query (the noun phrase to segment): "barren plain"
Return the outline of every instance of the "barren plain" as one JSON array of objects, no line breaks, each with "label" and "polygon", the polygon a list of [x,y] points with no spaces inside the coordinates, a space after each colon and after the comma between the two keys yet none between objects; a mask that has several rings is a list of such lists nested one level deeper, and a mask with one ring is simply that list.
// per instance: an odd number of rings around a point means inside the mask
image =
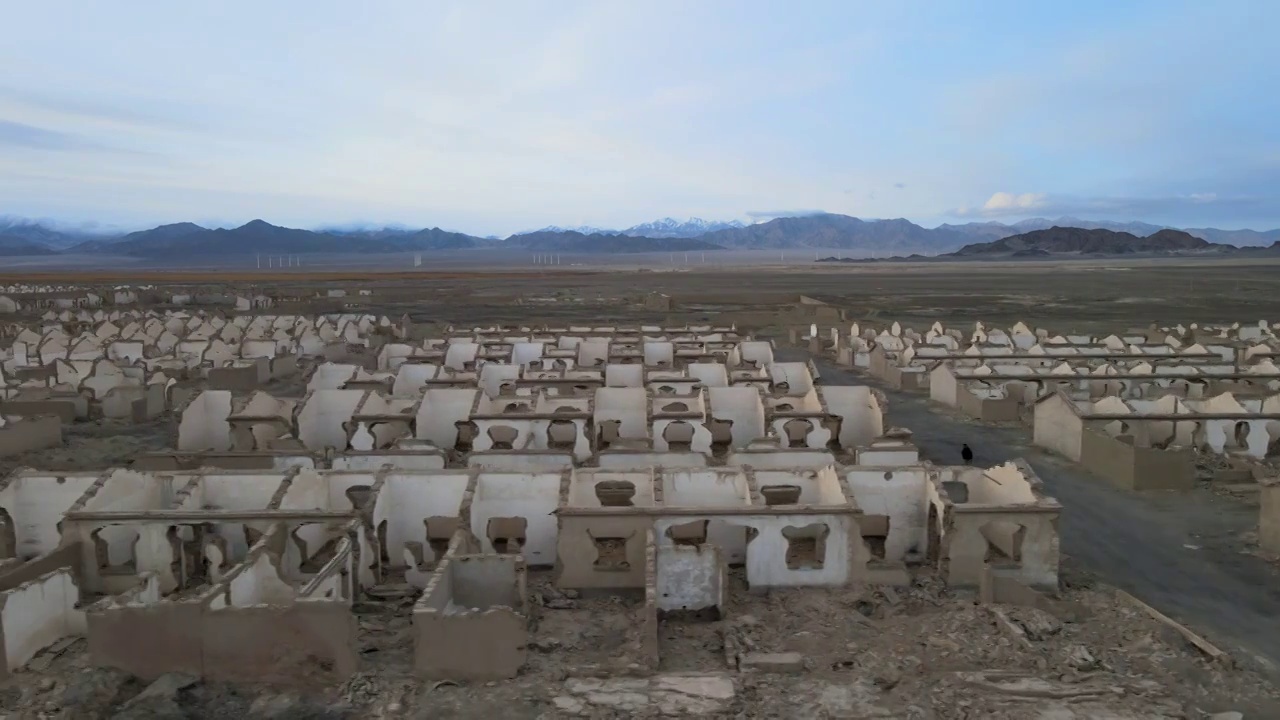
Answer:
[{"label": "barren plain", "polygon": [[[246,688],[177,680],[149,684],[86,665],[82,641],[49,651],[0,686],[0,713],[7,717],[363,717],[484,718],[703,716],[725,717],[1124,718],[1280,717],[1280,607],[1275,559],[1259,556],[1253,543],[1257,499],[1215,493],[1205,485],[1188,495],[1123,493],[1030,448],[1026,429],[973,424],[941,412],[918,396],[887,391],[889,421],[911,428],[926,460],[957,464],[959,443],[973,444],[981,466],[1026,456],[1062,503],[1063,604],[1058,615],[1030,609],[996,613],[924,575],[904,590],[869,587],[847,592],[800,590],[748,597],[717,623],[665,624],[660,675],[640,673],[626,655],[635,607],[626,601],[559,593],[537,572],[529,576],[538,616],[528,666],[516,680],[472,685],[417,681],[398,670],[411,650],[407,596],[374,598],[357,604],[366,669],[341,687]],[[1020,320],[1036,327],[1102,334],[1161,323],[1280,319],[1280,263],[1182,260],[823,265],[680,265],[671,257],[632,264],[480,267],[455,259],[445,268],[333,267],[180,271],[138,268],[5,273],[0,282],[184,286],[297,298],[278,302],[273,312],[370,312],[432,326],[659,323],[736,325],[803,359],[803,348],[786,349],[788,330],[810,322],[797,306],[804,295],[843,311],[846,321],[1009,325]],[[53,470],[93,469],[128,463],[138,452],[172,446],[177,420],[170,417],[122,431],[103,419],[70,433],[67,446],[6,461],[4,471],[24,465]],[[726,646],[803,656],[795,675],[743,674],[725,692],[710,679],[724,676]],[[1232,655],[1230,664],[1212,660],[1116,592],[1119,587],[1216,643]],[[849,371],[823,366],[824,375],[848,373],[840,382],[876,384]]]}]

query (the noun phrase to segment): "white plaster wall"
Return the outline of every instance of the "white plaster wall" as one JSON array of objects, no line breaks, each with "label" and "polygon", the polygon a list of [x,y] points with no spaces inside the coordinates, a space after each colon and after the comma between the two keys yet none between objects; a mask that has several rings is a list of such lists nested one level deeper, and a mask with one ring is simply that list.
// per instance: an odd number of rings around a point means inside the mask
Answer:
[{"label": "white plaster wall", "polygon": [[916,448],[908,446],[901,446],[897,447],[875,447],[857,450],[857,465],[872,466],[898,467],[915,464],[919,461],[919,452]]},{"label": "white plaster wall", "polygon": [[398,366],[395,380],[392,386],[392,394],[396,396],[418,396],[426,385],[426,381],[437,376],[439,369],[437,365],[426,363],[405,363]]},{"label": "white plaster wall", "polygon": [[325,390],[337,390],[342,388],[356,373],[358,366],[351,364],[338,364],[326,362],[316,367],[315,371],[308,382],[307,389],[310,392]]},{"label": "white plaster wall", "polygon": [[297,598],[297,590],[282,578],[266,553],[260,553],[254,560],[249,562],[243,571],[235,575],[229,584],[230,603],[231,607],[248,607],[258,605],[289,605]]},{"label": "white plaster wall", "polygon": [[648,341],[643,344],[643,351],[644,365],[649,366],[658,366],[660,365],[669,366],[673,365],[675,357],[675,348],[673,343],[667,342]]},{"label": "white plaster wall", "polygon": [[687,468],[702,468],[707,466],[707,455],[691,452],[670,453],[623,451],[612,451],[606,450],[596,454],[596,465],[603,469]]},{"label": "white plaster wall", "polygon": [[727,370],[725,365],[717,363],[692,363],[687,366],[688,375],[697,379],[699,383],[708,388],[727,388],[729,383]]},{"label": "white plaster wall", "polygon": [[595,488],[602,482],[630,482],[636,489],[631,503],[637,507],[650,507],[656,505],[652,471],[636,469],[629,471],[605,471],[594,469],[580,469],[574,471],[571,477],[567,501],[568,506],[593,508],[602,507]]},{"label": "white plaster wall", "polygon": [[[931,372],[929,384],[930,398],[934,401],[952,407],[957,406],[957,382],[954,372],[949,365],[944,363],[940,365]],[[821,389],[825,393],[829,388],[825,387]]]},{"label": "white plaster wall", "polygon": [[543,358],[544,346],[542,342],[517,342],[512,344],[511,360],[511,364],[517,366],[522,366],[526,364]]},{"label": "white plaster wall", "polygon": [[810,505],[843,505],[847,502],[833,466],[817,469],[759,470],[755,472],[756,487],[763,493],[764,489],[775,486],[793,485],[801,489],[797,504]]},{"label": "white plaster wall", "polygon": [[[711,523],[708,534],[708,542],[720,548],[730,563],[735,562],[734,551],[725,547],[717,537],[714,529],[717,524],[724,525],[738,537],[745,537],[745,528],[750,527],[756,529],[756,536],[749,544],[745,544],[745,561],[748,584],[753,588],[823,586],[842,586],[848,583],[851,562],[849,536],[850,530],[848,516],[841,515],[814,514],[810,515],[775,516],[761,515],[739,516],[708,516]],[[812,524],[825,524],[828,528],[823,566],[819,569],[792,570],[787,567],[786,558],[788,543],[781,531],[787,527],[803,527]],[[655,521],[655,536],[660,547],[675,544],[666,534],[670,526],[684,524],[699,518],[688,516],[660,518]]]},{"label": "white plaster wall", "polygon": [[419,408],[416,420],[416,437],[431,441],[440,448],[447,449],[453,448],[457,442],[457,422],[468,420],[479,391],[474,389],[460,388],[427,389]]},{"label": "white plaster wall", "polygon": [[85,635],[86,627],[84,613],[76,608],[79,598],[79,592],[70,571],[62,569],[3,593],[4,601],[0,616],[3,633],[7,666],[12,671],[22,667],[39,651],[65,637]]},{"label": "white plaster wall", "polygon": [[663,505],[671,507],[743,507],[752,505],[746,476],[739,470],[708,469],[699,470],[668,470],[661,474]]},{"label": "white plaster wall", "polygon": [[659,545],[656,555],[656,584],[658,609],[663,611],[682,610],[696,610],[725,607],[725,567],[718,549],[711,545],[692,546],[680,545]]},{"label": "white plaster wall", "polygon": [[797,362],[786,362],[782,363],[774,363],[769,369],[774,386],[785,382],[789,387],[785,394],[799,396],[805,395],[814,388],[813,379],[807,363]]},{"label": "white plaster wall", "polygon": [[348,448],[348,438],[344,423],[348,422],[363,399],[367,391],[361,390],[329,390],[315,390],[309,394],[297,416],[298,438],[307,449],[319,451],[329,447],[342,451]]},{"label": "white plaster wall", "polygon": [[876,397],[869,387],[861,386],[825,386],[818,389],[819,394],[829,413],[839,415],[842,419],[839,437],[841,447],[850,448],[869,444],[884,433],[882,409]]},{"label": "white plaster wall", "polygon": [[726,464],[731,467],[740,466],[748,466],[759,470],[782,469],[816,469],[835,464],[836,460],[833,454],[825,450],[801,448],[793,449],[748,450],[732,453],[728,457]]},{"label": "white plaster wall", "polygon": [[335,456],[331,466],[334,470],[375,471],[385,465],[404,470],[439,470],[445,467],[445,456],[432,453],[416,454],[406,453],[397,453],[394,449],[368,454]]},{"label": "white plaster wall", "polygon": [[603,422],[613,420],[619,421],[619,437],[623,439],[649,439],[647,412],[648,405],[646,391],[640,387],[606,387],[597,389],[595,398],[594,421],[597,427]]},{"label": "white plaster wall", "polygon": [[480,350],[480,345],[469,342],[449,342],[445,355],[444,366],[458,370],[465,370],[468,363],[474,363]]},{"label": "white plaster wall", "polygon": [[489,518],[498,517],[522,517],[526,519],[526,542],[521,552],[529,565],[549,565],[555,563],[558,528],[554,513],[559,505],[561,473],[480,473],[471,507],[471,526],[485,553],[496,552],[487,534]]},{"label": "white plaster wall", "polygon": [[404,544],[411,541],[423,544],[423,558],[438,560],[427,545],[426,520],[432,517],[459,518],[463,499],[470,481],[470,474],[464,471],[442,471],[427,473],[397,473],[388,475],[376,502],[375,523],[379,514],[387,519],[386,543],[392,567],[403,567]]},{"label": "white plaster wall", "polygon": [[519,378],[522,370],[522,366],[493,363],[486,363],[479,371],[479,386],[487,398],[495,398],[500,394],[502,383],[513,382]]},{"label": "white plaster wall", "polygon": [[1014,463],[1005,464],[987,469],[977,476],[966,475],[961,478],[969,487],[969,504],[1007,505],[1035,503],[1036,499],[1029,480]]},{"label": "white plaster wall", "polygon": [[747,447],[751,442],[765,436],[765,417],[764,408],[759,391],[753,387],[709,387],[708,394],[710,405],[710,413],[713,419],[731,421],[731,447],[738,449]]},{"label": "white plaster wall", "polygon": [[572,468],[575,462],[573,454],[565,453],[536,452],[524,453],[510,451],[472,452],[467,459],[467,467],[490,471],[532,472],[547,471],[559,471]]},{"label": "white plaster wall", "polygon": [[[182,506],[183,510],[214,509],[237,511],[266,509],[283,479],[283,475],[276,473],[255,473],[251,474],[210,474],[203,477],[200,483],[198,493],[193,493]],[[243,523],[219,523],[216,527],[217,533],[227,541],[230,558],[241,558],[248,552]],[[264,532],[270,523],[254,523],[254,528]]]},{"label": "white plaster wall", "polygon": [[178,449],[186,451],[200,451],[204,450],[225,451],[231,448],[231,433],[227,417],[231,414],[232,395],[230,391],[205,390],[194,398],[182,414],[178,430]]},{"label": "white plaster wall", "polygon": [[14,478],[0,493],[0,504],[8,513],[15,527],[16,551],[19,558],[31,559],[56,549],[62,539],[56,527],[65,513],[97,480],[97,474],[77,474],[59,475],[51,473],[47,475],[26,475]]},{"label": "white plaster wall", "polygon": [[1037,402],[1034,407],[1033,434],[1034,443],[1038,446],[1050,449],[1073,461],[1079,462],[1081,454],[1083,422],[1072,410],[1069,401],[1055,394]]},{"label": "white plaster wall", "polygon": [[742,341],[739,346],[741,357],[744,362],[750,362],[755,363],[762,367],[766,367],[773,364],[773,351],[772,344],[766,341]]},{"label": "white plaster wall", "polygon": [[881,467],[856,467],[849,469],[845,476],[856,506],[868,515],[881,515],[889,517],[889,534],[885,542],[885,560],[889,562],[901,562],[909,551],[924,552],[928,544],[928,474],[923,468]]},{"label": "white plaster wall", "polygon": [[611,363],[605,367],[605,380],[607,388],[642,388],[644,384],[644,367],[637,364],[631,364]]}]

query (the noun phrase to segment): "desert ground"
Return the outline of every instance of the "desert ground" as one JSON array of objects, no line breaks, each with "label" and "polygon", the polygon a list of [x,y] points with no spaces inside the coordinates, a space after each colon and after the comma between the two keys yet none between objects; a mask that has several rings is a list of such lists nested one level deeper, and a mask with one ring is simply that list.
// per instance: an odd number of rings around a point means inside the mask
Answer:
[{"label": "desert ground", "polygon": [[[886,425],[910,427],[925,459],[956,465],[962,442],[974,447],[980,466],[1026,457],[1062,505],[1063,601],[1075,609],[1064,617],[1013,617],[1024,637],[1001,630],[1007,622],[925,577],[899,593],[800,591],[748,598],[723,623],[664,626],[662,672],[723,668],[726,643],[804,653],[805,676],[761,675],[742,682],[725,716],[973,718],[1200,717],[1237,710],[1247,718],[1280,717],[1280,564],[1256,552],[1257,500],[1200,487],[1190,494],[1124,492],[1032,447],[1026,427],[982,425],[939,410],[925,397],[881,388],[889,400]],[[0,282],[194,286],[295,296],[272,312],[371,312],[433,326],[688,323],[728,324],[778,343],[780,357],[808,358],[804,348],[788,347],[788,330],[810,322],[795,308],[801,294],[841,309],[847,321],[1010,325],[1017,321],[1057,331],[1100,334],[1159,323],[1225,322],[1280,319],[1280,263],[1182,260],[820,265],[766,254],[709,267],[698,258],[568,258],[553,267],[454,256],[415,268],[411,256],[373,266],[331,257],[287,269],[246,267],[0,267]],[[641,678],[628,681],[625,656],[633,606],[622,600],[564,596],[535,572],[529,584],[542,608],[528,667],[518,680],[474,686],[418,682],[400,672],[411,652],[405,598],[374,599],[358,605],[369,667],[344,686],[316,691],[259,691],[202,684],[160,689],[146,702],[147,685],[87,666],[73,647],[0,685],[0,712],[9,717],[357,717],[555,718],[588,711],[595,717],[644,716],[646,705],[583,706],[591,693],[659,697]],[[137,452],[174,446],[175,418],[122,428],[101,422],[71,431],[67,446],[6,461],[2,471],[22,465],[55,470],[92,469],[129,462]],[[1193,648],[1117,597],[1117,587],[1165,613],[1232,654],[1233,669],[1206,660]],[[818,360],[825,382],[877,385],[864,375]],[[602,667],[601,678],[566,687],[566,659]],[[1042,687],[1013,686],[1027,671],[1059,679]],[[670,296],[670,310],[646,301],[652,292]],[[344,298],[315,298],[333,288],[347,291]]]}]

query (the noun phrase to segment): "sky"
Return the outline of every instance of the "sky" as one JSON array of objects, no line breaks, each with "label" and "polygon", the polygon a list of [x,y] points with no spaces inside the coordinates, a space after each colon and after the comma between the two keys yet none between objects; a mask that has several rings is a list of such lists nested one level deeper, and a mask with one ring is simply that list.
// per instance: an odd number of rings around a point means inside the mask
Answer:
[{"label": "sky", "polygon": [[205,3],[80,1],[5,3],[5,41],[0,44],[0,213],[132,229],[185,220],[230,227],[257,218],[292,227],[392,223],[500,235],[554,224],[623,227],[665,216],[748,220],[817,210],[873,218],[906,218],[922,224],[1068,216],[1197,227],[1280,228],[1280,62],[1273,53],[1280,1],[916,2],[697,0],[507,2],[288,0]]}]

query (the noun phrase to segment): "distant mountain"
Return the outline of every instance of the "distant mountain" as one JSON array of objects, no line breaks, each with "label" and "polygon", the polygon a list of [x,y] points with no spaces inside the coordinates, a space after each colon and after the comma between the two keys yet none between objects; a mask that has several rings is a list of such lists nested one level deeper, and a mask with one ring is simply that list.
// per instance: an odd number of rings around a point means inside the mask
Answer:
[{"label": "distant mountain", "polygon": [[1231,246],[1213,244],[1182,231],[1172,230],[1161,230],[1147,237],[1140,237],[1131,233],[1099,229],[1086,229],[1056,226],[1045,230],[1037,230],[989,242],[966,245],[951,255],[956,257],[987,256],[1038,257],[1057,255],[1125,255],[1129,254],[1231,252],[1237,249]]},{"label": "distant mountain", "polygon": [[555,225],[534,230],[517,233],[517,235],[527,235],[539,233],[577,233],[587,235],[615,235],[622,234],[622,231],[592,226],[553,226]]},{"label": "distant mountain", "polygon": [[[1104,229],[1119,232],[1126,232],[1139,237],[1146,237],[1165,229],[1180,229],[1140,222],[1091,221],[1070,217],[1062,217],[1055,220],[1032,218],[1009,224],[992,221],[961,224],[943,224],[937,228],[965,234],[977,238],[995,240],[1036,230],[1048,229],[1054,227],[1072,227],[1084,229]],[[1244,230],[1222,230],[1214,228],[1185,228],[1184,232],[1214,243],[1234,245],[1240,247],[1263,247],[1280,239],[1280,229],[1266,231]]]},{"label": "distant mountain", "polygon": [[1265,247],[1272,243],[1280,242],[1280,228],[1267,231],[1257,231],[1248,229],[1236,230],[1221,230],[1213,228],[1186,229],[1187,233],[1203,238],[1211,242],[1235,245],[1241,247]]},{"label": "distant mountain", "polygon": [[[836,214],[819,214],[799,217],[784,217],[749,225],[734,221],[678,220],[666,218],[620,230],[547,228],[505,238],[479,237],[437,228],[417,229],[393,225],[354,224],[311,231],[280,227],[258,220],[233,229],[209,229],[193,223],[177,223],[121,235],[66,228],[51,221],[36,221],[0,215],[1,254],[38,252],[35,247],[78,253],[118,254],[142,257],[156,256],[313,253],[371,253],[456,250],[480,248],[509,248],[582,253],[673,252],[727,248],[777,250],[819,248],[840,249],[863,255],[939,255],[965,248],[967,252],[987,253],[1093,252],[1089,250],[1052,250],[1030,246],[1020,249],[969,250],[967,246],[988,244],[1016,236],[1054,229],[1102,230],[1147,239],[1171,229],[1145,223],[1033,218],[1010,224],[992,221],[942,225],[929,229],[903,219],[867,220]],[[1177,231],[1214,244],[1229,244],[1261,251],[1280,241],[1280,229],[1265,231],[1204,229]],[[1164,251],[1141,249],[1126,241],[1116,246],[1115,253]],[[1183,248],[1170,252],[1201,252]]]},{"label": "distant mountain", "polygon": [[111,233],[95,233],[82,230],[69,230],[57,229],[46,223],[51,221],[37,221],[14,216],[0,216],[0,235],[22,239],[48,248],[59,249],[67,248],[88,240],[112,237]]},{"label": "distant mountain", "polygon": [[406,250],[439,250],[466,249],[496,245],[493,241],[471,236],[461,233],[446,231],[439,228],[429,228],[396,238],[389,238]]},{"label": "distant mountain", "polygon": [[877,252],[890,251],[919,252],[933,254],[953,250],[965,244],[972,237],[949,229],[927,229],[903,219],[865,221],[852,217],[834,214],[821,214],[812,216],[778,218],[762,223],[706,233],[698,239],[731,248],[746,249],[836,248]]},{"label": "distant mountain", "polygon": [[518,233],[518,235],[528,235],[536,233],[561,233],[574,232],[586,235],[625,235],[635,237],[662,238],[694,238],[713,231],[745,227],[741,221],[709,221],[698,218],[690,218],[683,221],[668,217],[654,221],[638,224],[622,230],[604,228],[593,226],[549,226],[537,230]]},{"label": "distant mountain", "polygon": [[722,250],[720,246],[700,239],[631,237],[623,235],[585,234],[568,231],[564,232],[536,232],[512,236],[502,243],[503,247],[540,251],[578,253],[629,253],[707,251]]},{"label": "distant mountain", "polygon": [[621,234],[630,236],[656,238],[692,238],[701,236],[707,233],[723,230],[741,228],[745,225],[738,221],[708,221],[698,218],[691,218],[681,221],[668,217],[655,221],[636,225],[622,231]]},{"label": "distant mountain", "polygon": [[330,252],[392,252],[402,249],[390,240],[350,237],[275,226],[259,219],[232,229],[208,229],[189,223],[169,225],[130,234],[113,243],[77,246],[75,250],[144,257],[210,256]]},{"label": "distant mountain", "polygon": [[51,255],[58,253],[46,245],[18,236],[0,233],[0,256],[18,256]]}]

